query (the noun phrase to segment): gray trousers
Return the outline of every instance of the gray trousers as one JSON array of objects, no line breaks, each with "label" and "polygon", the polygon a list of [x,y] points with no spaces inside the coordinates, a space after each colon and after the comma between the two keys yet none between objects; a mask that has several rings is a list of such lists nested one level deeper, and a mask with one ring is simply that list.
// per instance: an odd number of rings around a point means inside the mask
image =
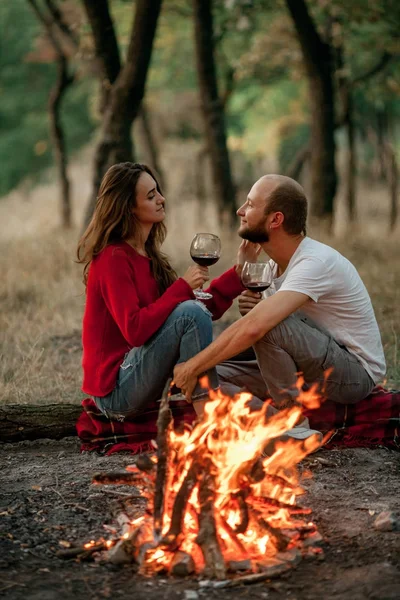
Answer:
[{"label": "gray trousers", "polygon": [[[293,314],[279,324],[264,336],[254,347],[257,360],[238,361],[234,360],[226,361],[217,366],[217,370],[222,390],[229,394],[233,394],[244,388],[254,396],[254,407],[256,407],[258,399],[264,400],[268,396],[272,397],[277,406],[283,407],[294,402],[299,393],[295,385],[298,373],[302,373],[305,383],[309,386],[315,383],[319,384],[326,399],[343,404],[354,404],[366,397],[373,389],[374,383],[358,359],[326,333],[318,329],[311,320],[301,314]],[[328,369],[332,369],[327,377],[323,375]]]}]

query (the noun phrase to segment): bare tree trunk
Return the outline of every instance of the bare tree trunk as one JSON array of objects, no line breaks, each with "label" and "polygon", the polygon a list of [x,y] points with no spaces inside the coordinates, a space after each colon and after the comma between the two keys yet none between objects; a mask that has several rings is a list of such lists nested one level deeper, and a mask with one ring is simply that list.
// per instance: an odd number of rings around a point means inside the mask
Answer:
[{"label": "bare tree trunk", "polygon": [[356,205],[356,184],[357,160],[355,138],[355,130],[353,112],[353,103],[351,90],[348,90],[347,111],[347,132],[348,148],[347,171],[346,176],[347,182],[346,197],[346,201],[348,212],[349,221],[353,224],[357,216]]},{"label": "bare tree trunk", "polygon": [[90,222],[96,202],[98,189],[102,178],[108,167],[115,163],[133,160],[133,148],[131,136],[131,127],[138,114],[145,90],[145,84],[151,57],[156,28],[162,0],[153,0],[150,11],[147,0],[139,0],[135,4],[136,8],[125,65],[121,69],[117,78],[111,89],[108,104],[104,114],[101,138],[95,152],[92,194],[86,210],[85,221],[85,226]]},{"label": "bare tree trunk", "polygon": [[61,123],[60,112],[60,108],[63,96],[72,79],[68,76],[66,59],[58,56],[58,80],[50,95],[49,102],[49,108],[51,128],[55,157],[58,168],[61,187],[61,205],[62,223],[63,227],[67,228],[71,227],[72,223],[70,192],[70,184],[67,172],[67,156],[64,132]]},{"label": "bare tree trunk", "polygon": [[332,56],[329,44],[323,42],[309,13],[305,0],[285,0],[293,20],[301,48],[309,82],[311,123],[311,158],[310,162],[311,172],[311,215],[320,218],[326,218],[331,226],[334,210],[334,200],[337,184],[337,176],[335,162],[335,141],[334,137],[335,121],[335,115]]},{"label": "bare tree trunk", "polygon": [[100,112],[103,114],[107,106],[111,87],[117,78],[121,68],[120,53],[113,23],[108,4],[108,0],[82,0],[89,21],[92,29],[97,59],[99,63],[101,74],[101,89]]},{"label": "bare tree trunk", "polygon": [[148,109],[144,102],[142,102],[138,117],[138,124],[140,128],[142,141],[146,156],[146,160],[155,171],[156,172],[162,189],[165,190],[165,179],[159,159],[158,147],[152,131],[151,120]]},{"label": "bare tree trunk", "polygon": [[227,143],[223,105],[218,93],[216,70],[214,56],[213,22],[212,11],[212,0],[193,0],[195,27],[196,60],[202,108],[204,117],[207,142],[210,156],[215,194],[221,217],[226,214],[231,222],[235,221],[236,207],[236,192],[232,177]]},{"label": "bare tree trunk", "polygon": [[[207,143],[201,147],[197,154],[197,157],[195,163],[195,178],[196,198],[202,203],[206,198],[206,187],[205,183],[206,175],[206,164],[209,150],[208,145]],[[234,89],[235,77],[235,70],[231,67],[225,72],[225,88],[221,99],[224,112]]]},{"label": "bare tree trunk", "polygon": [[399,181],[398,167],[395,149],[393,148],[392,144],[388,143],[387,146],[388,179],[390,194],[390,223],[389,221],[390,231],[394,230],[397,224],[398,216],[398,203]]},{"label": "bare tree trunk", "polygon": [[378,176],[382,181],[386,179],[387,169],[386,163],[387,155],[386,139],[387,131],[387,117],[386,112],[381,110],[377,112],[377,119],[376,123],[377,127],[376,140],[377,163],[378,169]]},{"label": "bare tree trunk", "polygon": [[303,168],[307,161],[310,157],[311,151],[309,143],[307,143],[299,149],[293,158],[287,169],[285,174],[289,177],[298,181],[300,178]]},{"label": "bare tree trunk", "polygon": [[195,178],[196,196],[198,200],[202,203],[206,198],[206,187],[205,183],[206,175],[206,162],[208,154],[208,148],[203,146],[200,149],[197,154],[195,168]]},{"label": "bare tree trunk", "polygon": [[28,0],[34,11],[37,17],[45,27],[48,37],[57,56],[57,80],[53,88],[50,93],[48,105],[50,125],[50,132],[52,141],[55,160],[59,175],[60,193],[61,221],[63,228],[71,228],[72,222],[70,191],[70,184],[67,171],[67,156],[64,131],[61,122],[61,118],[60,114],[62,101],[66,91],[73,81],[73,77],[69,75],[68,68],[68,61],[57,38],[52,29],[53,19],[49,20],[36,3],[36,0]]}]

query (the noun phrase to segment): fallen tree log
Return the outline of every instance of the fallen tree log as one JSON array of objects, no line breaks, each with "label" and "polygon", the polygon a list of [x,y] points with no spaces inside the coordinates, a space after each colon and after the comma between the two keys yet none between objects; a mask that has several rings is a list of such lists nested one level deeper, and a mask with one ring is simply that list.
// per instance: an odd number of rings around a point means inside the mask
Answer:
[{"label": "fallen tree log", "polygon": [[26,440],[32,440],[44,438],[53,439],[60,439],[64,437],[77,435],[76,430],[76,422],[82,410],[81,405],[68,404],[32,405],[23,404],[19,405],[4,405],[0,406],[0,442],[16,442]]}]

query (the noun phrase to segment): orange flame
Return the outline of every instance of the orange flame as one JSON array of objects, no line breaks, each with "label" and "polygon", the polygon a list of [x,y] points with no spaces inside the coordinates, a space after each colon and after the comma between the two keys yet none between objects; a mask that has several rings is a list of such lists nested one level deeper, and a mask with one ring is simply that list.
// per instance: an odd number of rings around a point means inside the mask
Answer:
[{"label": "orange flame", "polygon": [[[155,571],[168,570],[177,548],[191,555],[198,573],[204,566],[204,559],[198,544],[199,523],[202,507],[199,497],[199,491],[205,476],[210,475],[212,479],[213,515],[216,525],[217,538],[225,561],[250,559],[254,571],[262,561],[273,556],[280,550],[301,544],[301,538],[316,529],[312,523],[299,520],[298,516],[311,511],[296,506],[296,497],[304,492],[300,486],[296,466],[305,456],[319,447],[320,441],[315,435],[301,442],[293,439],[283,441],[279,438],[298,422],[302,411],[301,405],[311,408],[319,407],[320,399],[315,386],[305,392],[301,391],[303,381],[299,378],[298,384],[300,404],[276,413],[272,416],[267,415],[269,403],[265,402],[261,410],[252,412],[248,406],[251,395],[243,393],[231,398],[210,390],[210,400],[206,403],[202,419],[192,428],[186,426],[179,434],[171,428],[167,433],[170,452],[168,460],[168,474],[165,491],[161,541],[154,539],[152,520],[154,475],[143,475],[147,488],[144,494],[149,500],[146,515],[131,522],[132,530],[140,528],[139,543],[149,545],[142,563],[142,569]],[[195,478],[186,499],[178,532],[173,514],[179,491],[191,476]],[[266,447],[270,448],[272,440],[273,448],[269,455],[264,454]]]}]

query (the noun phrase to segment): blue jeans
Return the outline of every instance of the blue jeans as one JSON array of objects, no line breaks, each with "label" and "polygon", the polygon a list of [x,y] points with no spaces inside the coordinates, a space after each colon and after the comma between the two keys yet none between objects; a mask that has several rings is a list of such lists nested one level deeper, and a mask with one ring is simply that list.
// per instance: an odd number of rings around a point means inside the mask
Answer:
[{"label": "blue jeans", "polygon": [[[205,348],[212,342],[212,323],[211,314],[203,304],[197,301],[190,300],[179,304],[169,316],[164,324],[143,346],[132,348],[125,358],[119,369],[116,385],[111,393],[103,397],[94,397],[96,404],[100,410],[110,418],[121,420],[128,416],[132,417],[143,411],[147,404],[161,397],[166,382],[172,375],[174,366],[178,363],[185,362]],[[212,388],[218,388],[218,377],[215,367],[206,373]],[[201,387],[198,381],[192,396],[193,400],[204,398],[207,394],[207,390]]]}]

